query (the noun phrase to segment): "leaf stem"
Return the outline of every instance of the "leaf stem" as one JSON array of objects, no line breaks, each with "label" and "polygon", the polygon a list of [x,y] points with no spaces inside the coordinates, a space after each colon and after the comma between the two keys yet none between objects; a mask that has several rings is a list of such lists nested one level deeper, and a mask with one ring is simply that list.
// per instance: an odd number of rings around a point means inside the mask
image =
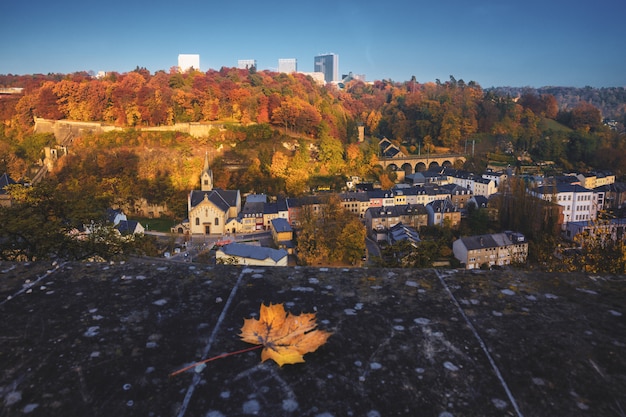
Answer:
[{"label": "leaf stem", "polygon": [[264,345],[257,345],[252,347],[240,350],[233,352],[229,352],[194,363],[188,366],[173,372],[168,376],[172,377],[184,372],[199,365],[203,364],[219,359],[234,355],[243,353],[262,348]]}]

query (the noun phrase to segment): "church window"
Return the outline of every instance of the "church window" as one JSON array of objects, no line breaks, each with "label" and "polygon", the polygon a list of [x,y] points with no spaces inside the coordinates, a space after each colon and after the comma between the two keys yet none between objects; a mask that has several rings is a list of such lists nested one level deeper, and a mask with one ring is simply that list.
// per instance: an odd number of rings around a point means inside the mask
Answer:
[{"label": "church window", "polygon": [[217,227],[219,224],[219,218],[217,217],[215,217],[214,223]]},{"label": "church window", "polygon": [[196,216],[195,223],[197,226],[200,225],[200,220],[198,216],[197,218]]}]

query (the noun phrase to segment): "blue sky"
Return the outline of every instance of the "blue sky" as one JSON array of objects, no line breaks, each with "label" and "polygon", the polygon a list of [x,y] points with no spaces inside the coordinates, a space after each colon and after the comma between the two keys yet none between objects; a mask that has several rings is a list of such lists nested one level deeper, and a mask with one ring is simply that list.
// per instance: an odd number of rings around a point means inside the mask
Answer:
[{"label": "blue sky", "polygon": [[501,86],[550,86],[603,87],[626,86],[626,3],[622,0],[525,0],[358,1],[346,0],[340,2],[324,0],[315,2],[227,0],[219,2],[190,0],[186,2],[114,0],[99,2],[16,0],[0,5],[0,74],[67,73],[86,70],[128,72],[139,66],[154,72],[176,66],[179,53],[199,54],[201,71],[237,66],[237,59],[256,59],[259,70],[276,69],[279,58],[297,58],[299,71],[312,71],[314,55],[333,52],[339,55],[339,73],[365,74],[367,80],[388,79],[405,82],[414,75],[419,82],[447,81],[452,74],[457,80],[474,81],[484,87]]}]

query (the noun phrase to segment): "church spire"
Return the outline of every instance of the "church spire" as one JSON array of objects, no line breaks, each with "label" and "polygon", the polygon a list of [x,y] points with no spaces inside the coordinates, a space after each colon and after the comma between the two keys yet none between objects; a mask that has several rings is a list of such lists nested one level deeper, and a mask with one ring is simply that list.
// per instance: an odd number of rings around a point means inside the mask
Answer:
[{"label": "church spire", "polygon": [[205,159],[204,163],[203,172],[208,171],[209,169],[209,164],[208,151],[205,151]]},{"label": "church spire", "polygon": [[201,191],[211,191],[213,188],[213,175],[212,171],[209,166],[208,150],[205,154],[204,168],[201,174]]}]

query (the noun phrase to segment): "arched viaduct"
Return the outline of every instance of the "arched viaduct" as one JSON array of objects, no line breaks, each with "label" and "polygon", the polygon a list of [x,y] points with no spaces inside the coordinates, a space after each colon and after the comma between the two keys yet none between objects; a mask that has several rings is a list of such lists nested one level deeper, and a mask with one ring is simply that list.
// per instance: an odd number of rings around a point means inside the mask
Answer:
[{"label": "arched viaduct", "polygon": [[454,166],[458,163],[465,163],[466,157],[460,154],[437,154],[433,155],[411,155],[402,157],[386,158],[379,158],[379,163],[385,170],[404,171],[405,175],[424,171],[433,168]]}]

